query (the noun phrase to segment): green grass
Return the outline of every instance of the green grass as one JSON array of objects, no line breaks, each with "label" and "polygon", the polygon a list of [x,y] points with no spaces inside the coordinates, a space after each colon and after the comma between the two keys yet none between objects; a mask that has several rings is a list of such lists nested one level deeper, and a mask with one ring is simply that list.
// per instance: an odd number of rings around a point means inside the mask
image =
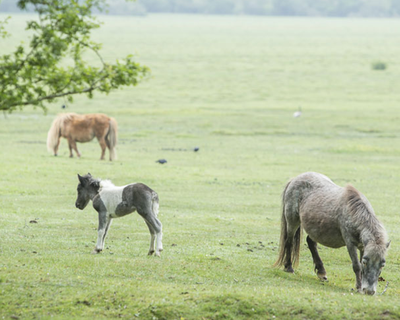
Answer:
[{"label": "green grass", "polygon": [[[46,152],[46,135],[54,116],[61,111],[62,100],[50,106],[47,116],[31,108],[0,118],[0,303],[0,319],[56,318],[199,319],[386,319],[400,318],[398,302],[400,266],[398,196],[400,192],[400,133],[398,108],[400,77],[400,48],[397,43],[400,20],[313,19],[152,15],[145,18],[103,17],[105,25],[94,37],[104,44],[104,59],[113,60],[137,51],[137,59],[152,68],[152,78],[138,86],[88,100],[82,96],[68,106],[67,112],[103,112],[115,117],[119,124],[118,162],[99,161],[100,149],[97,142],[78,145],[83,157],[69,159],[66,141],[62,141],[57,159]],[[350,182],[367,196],[387,230],[392,242],[382,276],[390,283],[385,295],[365,296],[352,292],[355,280],[347,250],[321,247],[320,252],[328,273],[329,283],[320,283],[313,271],[312,259],[305,244],[301,251],[300,264],[293,276],[271,267],[276,258],[280,227],[280,195],[287,180],[305,171],[316,171],[329,175],[339,186]],[[137,214],[113,221],[103,254],[91,255],[97,235],[97,216],[91,205],[82,212],[75,208],[77,175],[88,172],[97,177],[110,179],[118,185],[141,181],[156,190],[160,197],[160,216],[164,229],[164,251],[161,258],[147,257],[149,235],[146,226]],[[24,20],[30,16],[18,15],[10,21],[10,29],[17,39],[23,37]],[[371,70],[371,64],[378,59],[391,65],[384,73]],[[12,38],[1,41],[0,53],[9,52],[18,41]],[[291,116],[300,105],[304,115],[296,119]],[[164,166],[154,163],[159,157],[169,160]],[[380,281],[377,292],[383,292],[385,283]],[[198,154],[191,151],[194,146],[200,147]]]}]

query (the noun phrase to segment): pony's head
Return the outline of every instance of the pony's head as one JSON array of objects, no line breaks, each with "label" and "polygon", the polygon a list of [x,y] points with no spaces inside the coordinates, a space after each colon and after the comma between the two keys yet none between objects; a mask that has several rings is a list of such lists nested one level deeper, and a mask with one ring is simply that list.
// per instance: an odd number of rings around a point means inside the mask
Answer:
[{"label": "pony's head", "polygon": [[385,255],[388,248],[390,244],[390,242],[380,244],[372,243],[368,243],[364,249],[364,253],[361,261],[362,265],[362,270],[361,293],[372,295],[376,294],[377,283],[383,267],[385,266]]},{"label": "pony's head", "polygon": [[79,183],[77,189],[78,196],[77,197],[76,204],[75,202],[76,207],[82,210],[86,207],[90,200],[94,198],[94,197],[98,192],[100,187],[100,183],[99,180],[93,178],[89,172],[87,175],[83,176],[78,175]]}]

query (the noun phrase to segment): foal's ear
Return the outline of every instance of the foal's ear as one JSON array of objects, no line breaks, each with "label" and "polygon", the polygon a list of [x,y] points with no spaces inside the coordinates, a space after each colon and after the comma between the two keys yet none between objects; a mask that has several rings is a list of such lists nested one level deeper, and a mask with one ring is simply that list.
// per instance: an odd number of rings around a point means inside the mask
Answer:
[{"label": "foal's ear", "polygon": [[83,180],[81,176],[78,174],[77,175],[79,180],[82,184],[82,180]]},{"label": "foal's ear", "polygon": [[387,241],[386,248],[388,249],[390,247],[391,239],[388,243]]},{"label": "foal's ear", "polygon": [[79,180],[82,185],[85,184],[85,178],[84,178],[78,174],[78,178]]}]

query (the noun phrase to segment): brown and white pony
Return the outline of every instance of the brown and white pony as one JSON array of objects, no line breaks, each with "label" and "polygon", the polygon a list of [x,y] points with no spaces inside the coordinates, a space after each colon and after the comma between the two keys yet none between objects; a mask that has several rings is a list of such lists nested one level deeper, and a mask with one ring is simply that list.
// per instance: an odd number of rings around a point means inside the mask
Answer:
[{"label": "brown and white pony", "polygon": [[100,160],[104,160],[106,146],[110,152],[110,161],[115,160],[116,158],[117,130],[117,123],[115,119],[104,114],[89,114],[81,115],[73,113],[65,113],[57,116],[53,122],[48,133],[47,140],[47,148],[49,152],[53,152],[56,157],[60,141],[61,137],[67,138],[70,152],[70,157],[73,157],[72,148],[76,153],[79,158],[81,155],[76,146],[76,142],[89,142],[95,137],[97,138],[101,147],[102,151]]},{"label": "brown and white pony", "polygon": [[[286,272],[294,272],[292,264],[297,265],[299,258],[302,228],[307,232],[307,244],[312,256],[318,277],[322,280],[327,280],[326,271],[317,249],[317,243],[333,248],[346,246],[352,262],[354,272],[356,276],[356,287],[359,292],[373,295],[376,291],[377,283],[381,271],[385,264],[385,255],[389,244],[384,226],[378,220],[371,205],[365,196],[352,186],[341,187],[335,184],[327,177],[321,174],[313,172],[308,172],[295,177],[286,185],[282,197],[282,206],[280,252],[275,266],[283,266]],[[357,256],[357,250],[361,251],[359,260]]]}]

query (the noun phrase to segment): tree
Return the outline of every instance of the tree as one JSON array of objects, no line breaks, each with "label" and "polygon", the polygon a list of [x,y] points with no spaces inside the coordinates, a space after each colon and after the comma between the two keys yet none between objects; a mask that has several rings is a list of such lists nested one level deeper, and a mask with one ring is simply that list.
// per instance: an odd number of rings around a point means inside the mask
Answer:
[{"label": "tree", "polygon": [[[33,34],[27,47],[20,43],[12,54],[0,56],[0,110],[12,112],[27,105],[32,105],[46,110],[45,102],[51,102],[60,97],[65,97],[71,102],[76,94],[86,94],[90,99],[96,91],[108,94],[111,90],[126,86],[136,85],[139,81],[149,74],[149,69],[133,61],[131,54],[122,60],[118,60],[113,64],[106,63],[100,54],[101,44],[93,42],[89,37],[93,29],[99,28],[100,24],[92,13],[94,9],[103,11],[106,5],[106,0],[18,0],[17,5],[22,10],[33,9],[38,15],[38,20],[27,21],[27,30],[32,30]],[[83,55],[87,51],[94,53],[98,59],[98,65],[92,65],[84,60]],[[5,20],[0,25],[0,38],[7,36],[4,28]]]}]

